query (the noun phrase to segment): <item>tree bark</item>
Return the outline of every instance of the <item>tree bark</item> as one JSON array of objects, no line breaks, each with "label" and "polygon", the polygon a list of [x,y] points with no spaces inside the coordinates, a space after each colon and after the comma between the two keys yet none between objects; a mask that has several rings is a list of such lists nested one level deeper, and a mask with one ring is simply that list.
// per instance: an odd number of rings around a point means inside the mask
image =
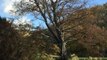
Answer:
[{"label": "tree bark", "polygon": [[61,45],[60,48],[61,49],[60,52],[60,56],[59,60],[68,60],[68,58],[66,48],[66,43],[63,42],[59,45]]}]

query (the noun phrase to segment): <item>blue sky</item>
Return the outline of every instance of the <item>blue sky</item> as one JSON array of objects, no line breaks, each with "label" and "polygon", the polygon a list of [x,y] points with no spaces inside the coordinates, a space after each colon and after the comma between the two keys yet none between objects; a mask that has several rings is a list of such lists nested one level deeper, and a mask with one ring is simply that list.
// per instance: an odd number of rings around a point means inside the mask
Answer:
[{"label": "blue sky", "polygon": [[[0,16],[3,17],[15,17],[9,13],[9,10],[13,9],[12,8],[11,4],[16,1],[20,1],[18,0],[0,0]],[[17,20],[16,19],[15,24],[23,23],[26,19],[27,21],[25,22],[29,22],[29,20],[32,20],[33,16],[29,15],[26,16],[21,17],[19,21]],[[42,27],[45,26],[43,22],[44,21],[36,21],[38,20],[34,21],[31,23],[35,25],[33,26],[37,26],[41,25]],[[29,18],[28,16],[29,16],[31,17]],[[20,20],[21,20],[21,21],[20,22]]]},{"label": "blue sky", "polygon": [[[13,1],[17,1],[15,0],[0,0],[0,16],[7,17],[11,16],[10,15],[7,11],[6,13],[6,7],[10,8],[11,10],[11,7],[9,7],[9,4],[13,3],[11,2]],[[101,4],[103,4],[107,2],[107,0],[90,0],[89,5],[90,6]]]},{"label": "blue sky", "polygon": [[94,6],[95,5],[100,5],[106,3],[107,3],[107,0],[90,0],[89,4],[90,2],[90,5]]},{"label": "blue sky", "polygon": [[[12,5],[11,7],[12,2],[16,1],[20,1],[18,0],[0,0],[0,16],[5,17],[12,17],[11,13],[10,15],[8,11],[12,9]],[[107,3],[107,0],[90,0],[89,5],[90,6],[98,5],[101,4],[99,5],[106,3]],[[40,21],[36,21],[34,22],[36,26],[41,25],[39,24],[44,23]],[[26,16],[25,18],[27,18]]]}]

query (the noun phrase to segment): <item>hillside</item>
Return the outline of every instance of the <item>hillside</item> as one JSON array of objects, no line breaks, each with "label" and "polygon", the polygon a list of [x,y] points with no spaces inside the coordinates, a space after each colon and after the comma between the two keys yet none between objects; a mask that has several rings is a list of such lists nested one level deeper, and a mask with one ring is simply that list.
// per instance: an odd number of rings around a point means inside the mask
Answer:
[{"label": "hillside", "polygon": [[[68,55],[75,54],[80,57],[87,57],[91,56],[96,57],[107,57],[107,19],[107,4],[102,5],[96,6],[95,6],[91,8],[87,8],[79,10],[76,13],[68,15],[66,19],[59,22],[58,24],[60,24],[63,34],[63,38],[66,43],[66,44]],[[57,45],[57,41],[54,39],[52,39],[53,35],[52,36],[46,27],[46,29],[38,27],[34,30],[33,31],[29,30],[18,30],[14,29],[17,27],[12,27],[10,23],[5,19],[4,18],[0,18],[0,60],[7,60],[8,57],[8,60],[45,60],[49,60],[50,57],[51,59],[53,58],[49,56],[51,55],[55,55],[55,56],[59,54],[60,52],[60,50],[58,46]],[[51,26],[50,24],[51,28],[53,28],[52,24]],[[26,25],[25,27],[22,28],[26,28]],[[30,35],[25,35],[28,34]],[[31,28],[30,26],[29,28]],[[27,27],[28,29],[28,26]]]}]

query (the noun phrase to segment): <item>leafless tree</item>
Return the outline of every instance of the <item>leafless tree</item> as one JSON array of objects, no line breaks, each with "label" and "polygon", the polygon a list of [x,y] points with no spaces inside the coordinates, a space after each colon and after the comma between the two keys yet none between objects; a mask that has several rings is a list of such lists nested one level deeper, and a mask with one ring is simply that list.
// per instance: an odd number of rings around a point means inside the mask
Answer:
[{"label": "leafless tree", "polygon": [[61,60],[67,60],[67,56],[68,58],[67,54],[66,43],[70,41],[70,40],[65,41],[64,38],[65,40],[64,35],[64,33],[66,29],[64,28],[63,27],[61,23],[59,22],[66,20],[68,15],[75,13],[76,11],[81,9],[85,6],[86,2],[86,0],[33,0],[25,1],[23,0],[18,3],[16,3],[14,4],[16,8],[15,13],[19,14],[20,15],[31,13],[32,13],[36,20],[40,20],[44,21],[45,25],[46,23],[47,28],[51,35],[50,37],[54,39],[57,43],[56,43],[60,50],[60,54],[59,55]]}]

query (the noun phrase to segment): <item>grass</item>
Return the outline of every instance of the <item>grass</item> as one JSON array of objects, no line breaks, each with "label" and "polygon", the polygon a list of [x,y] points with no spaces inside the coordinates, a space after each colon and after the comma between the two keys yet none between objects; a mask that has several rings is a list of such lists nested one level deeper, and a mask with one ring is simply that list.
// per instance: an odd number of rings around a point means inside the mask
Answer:
[{"label": "grass", "polygon": [[107,60],[107,57],[79,57],[79,60]]}]

